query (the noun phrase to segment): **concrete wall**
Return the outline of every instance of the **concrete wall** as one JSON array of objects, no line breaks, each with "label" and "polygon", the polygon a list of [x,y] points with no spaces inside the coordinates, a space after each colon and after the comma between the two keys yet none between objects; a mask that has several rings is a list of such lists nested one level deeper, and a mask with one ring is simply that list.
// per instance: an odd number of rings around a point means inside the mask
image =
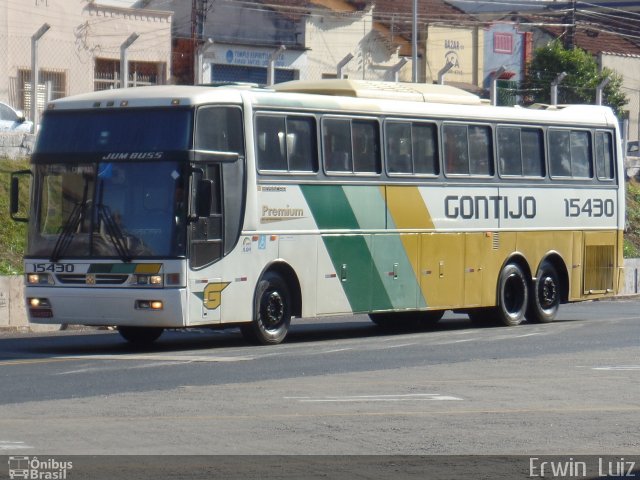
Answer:
[{"label": "concrete wall", "polygon": [[20,133],[0,133],[0,157],[7,157],[11,159],[24,158],[28,157],[32,153],[35,142],[35,135]]},{"label": "concrete wall", "polygon": [[28,327],[23,295],[24,295],[24,281],[22,276],[0,276],[0,328],[24,328]]}]

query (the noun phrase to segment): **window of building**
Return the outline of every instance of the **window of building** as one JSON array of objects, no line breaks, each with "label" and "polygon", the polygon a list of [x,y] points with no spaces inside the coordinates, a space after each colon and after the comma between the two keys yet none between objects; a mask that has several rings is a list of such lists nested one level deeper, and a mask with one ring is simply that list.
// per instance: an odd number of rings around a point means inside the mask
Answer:
[{"label": "window of building", "polygon": [[[166,64],[162,62],[129,62],[129,74],[128,87],[155,85],[164,83]],[[113,59],[103,59],[99,58],[95,60],[94,77],[94,90],[97,91],[120,87],[120,61]]]},{"label": "window of building", "polygon": [[494,32],[493,37],[493,49],[495,53],[508,54],[512,54],[514,50],[513,43],[514,37],[512,33],[504,32]]},{"label": "window of building", "polygon": [[[61,98],[67,95],[67,85],[66,72],[62,71],[48,70],[40,70],[36,95],[36,101],[37,109],[41,112],[49,101]],[[32,79],[30,70],[18,70],[18,87],[19,91],[17,108],[23,111],[27,116],[30,115],[32,102]]]}]

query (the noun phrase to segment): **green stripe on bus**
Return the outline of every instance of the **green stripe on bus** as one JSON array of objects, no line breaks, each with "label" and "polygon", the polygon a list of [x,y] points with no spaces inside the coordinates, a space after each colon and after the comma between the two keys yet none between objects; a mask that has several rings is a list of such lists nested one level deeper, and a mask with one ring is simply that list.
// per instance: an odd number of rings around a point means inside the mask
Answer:
[{"label": "green stripe on bus", "polygon": [[[388,309],[393,307],[372,257],[370,243],[372,235],[346,234],[326,235],[322,238],[353,312],[371,311],[374,294],[376,308]],[[342,186],[336,185],[302,185],[301,190],[320,230],[349,230],[357,232],[361,227]],[[349,196],[352,202],[358,202],[357,191],[351,190]],[[362,191],[364,204],[371,192]],[[373,187],[360,187],[364,189]]]}]

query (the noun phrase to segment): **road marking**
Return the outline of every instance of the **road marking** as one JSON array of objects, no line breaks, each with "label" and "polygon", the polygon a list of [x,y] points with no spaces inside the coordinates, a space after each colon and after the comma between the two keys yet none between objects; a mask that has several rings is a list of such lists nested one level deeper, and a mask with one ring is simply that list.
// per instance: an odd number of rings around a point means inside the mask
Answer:
[{"label": "road marking", "polygon": [[619,366],[610,366],[592,367],[593,370],[608,371],[640,371],[640,365],[621,365]]},{"label": "road marking", "polygon": [[348,396],[303,397],[282,397],[287,400],[295,400],[299,402],[326,403],[353,402],[391,402],[414,401],[458,401],[463,399],[455,396],[437,394],[403,394],[398,395],[370,395]]},{"label": "road marking", "polygon": [[517,335],[511,338],[523,338],[533,336],[545,335],[545,333],[541,332],[533,332],[535,333],[530,333],[519,335]]},{"label": "road marking", "polygon": [[255,358],[251,356],[222,356],[168,355],[140,354],[118,354],[114,355],[84,355],[56,357],[57,358],[67,360],[100,360],[147,361],[170,362],[182,362],[186,363],[197,362],[228,362],[249,361]]},{"label": "road marking", "polygon": [[348,347],[346,348],[340,348],[329,350],[323,351],[318,353],[326,354],[329,353],[335,353],[340,352],[353,350],[352,348]]},{"label": "road marking", "polygon": [[25,442],[17,441],[0,441],[0,451],[14,450],[25,449],[30,449],[34,447],[25,444]]},{"label": "road marking", "polygon": [[72,358],[59,358],[54,357],[54,358],[33,359],[9,360],[0,362],[0,366],[24,365],[31,364],[45,363],[58,362],[69,361],[74,359]]}]

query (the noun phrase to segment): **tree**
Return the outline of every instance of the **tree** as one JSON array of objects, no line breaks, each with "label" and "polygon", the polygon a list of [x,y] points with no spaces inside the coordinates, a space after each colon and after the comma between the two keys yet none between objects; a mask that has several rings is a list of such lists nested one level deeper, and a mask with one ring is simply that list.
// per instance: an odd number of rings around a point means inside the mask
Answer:
[{"label": "tree", "polygon": [[566,72],[567,75],[558,87],[558,104],[565,104],[581,103],[586,104],[595,104],[596,87],[606,78],[611,79],[603,92],[603,104],[610,106],[619,118],[628,100],[621,90],[622,77],[607,67],[599,71],[595,58],[581,48],[565,49],[559,40],[555,40],[547,46],[535,49],[532,61],[527,65],[527,79],[524,85],[531,103],[550,103],[551,84],[561,72]]}]

